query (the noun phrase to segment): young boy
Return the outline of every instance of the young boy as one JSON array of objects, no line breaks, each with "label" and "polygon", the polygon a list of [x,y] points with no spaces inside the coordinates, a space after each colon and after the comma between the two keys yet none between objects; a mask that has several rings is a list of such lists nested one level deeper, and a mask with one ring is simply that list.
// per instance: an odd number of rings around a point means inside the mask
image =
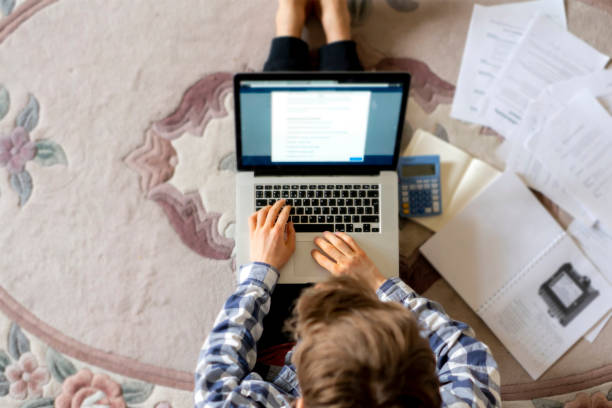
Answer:
[{"label": "young boy", "polygon": [[300,295],[295,312],[294,332],[298,341],[294,350],[288,353],[285,365],[274,379],[267,381],[253,371],[257,356],[256,344],[263,331],[262,321],[270,308],[270,298],[279,276],[279,272],[295,250],[295,229],[289,219],[290,208],[282,199],[252,215],[249,219],[252,263],[241,268],[238,288],[227,301],[201,351],[195,375],[195,407],[296,407],[300,408],[331,407],[367,407],[374,408],[459,406],[492,407],[500,405],[499,372],[487,346],[474,339],[469,327],[448,317],[439,305],[419,296],[398,278],[386,279],[351,237],[343,233],[327,233],[315,239],[318,250],[312,250],[312,257],[335,277],[317,285]]},{"label": "young boy", "polygon": [[[499,372],[487,346],[475,340],[469,327],[448,317],[439,305],[419,296],[398,278],[386,279],[351,237],[343,233],[325,233],[314,241],[319,249],[312,252],[314,260],[334,276],[331,280],[316,285],[301,295],[295,309],[293,332],[298,343],[286,356],[286,363],[277,375],[267,381],[254,371],[257,355],[256,345],[263,332],[263,320],[270,310],[271,298],[281,269],[295,249],[295,230],[288,220],[290,208],[281,200],[250,216],[251,263],[241,267],[238,287],[227,301],[201,351],[195,375],[195,407],[264,407],[333,408],[364,407],[373,408],[458,406],[491,407],[500,405]],[[307,44],[300,37],[308,11],[315,8],[321,20],[328,43],[319,51],[319,69],[324,70],[362,70],[354,42],[350,40],[350,16],[346,0],[279,0],[276,22],[277,31],[264,70],[311,70]]]}]

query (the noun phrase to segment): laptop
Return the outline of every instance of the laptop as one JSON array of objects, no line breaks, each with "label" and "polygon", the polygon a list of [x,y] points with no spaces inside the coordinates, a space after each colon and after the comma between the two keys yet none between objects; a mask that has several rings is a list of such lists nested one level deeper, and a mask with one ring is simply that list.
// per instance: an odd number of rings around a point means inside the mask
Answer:
[{"label": "laptop", "polygon": [[322,72],[301,72],[297,73],[241,73],[234,76],[234,92],[237,160],[236,193],[236,254],[238,265],[247,264],[250,256],[248,217],[255,211],[282,198],[292,205],[291,219],[296,229],[296,251],[280,272],[279,283],[309,283],[324,280],[330,275],[312,259],[313,239],[324,231],[344,231],[353,237],[386,277],[399,276],[398,183],[396,169],[410,80],[408,73]]}]

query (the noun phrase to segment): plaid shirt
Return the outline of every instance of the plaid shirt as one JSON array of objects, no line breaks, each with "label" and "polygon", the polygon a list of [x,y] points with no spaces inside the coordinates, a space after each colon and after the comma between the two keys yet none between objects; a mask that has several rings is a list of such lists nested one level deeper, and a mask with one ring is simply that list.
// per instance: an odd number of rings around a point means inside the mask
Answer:
[{"label": "plaid shirt", "polygon": [[[295,367],[290,363],[292,351],[288,353],[285,365],[270,383],[253,371],[257,357],[256,343],[263,333],[262,321],[270,309],[271,295],[278,279],[278,271],[268,265],[260,263],[252,263],[240,268],[239,285],[227,301],[200,353],[195,375],[195,388],[194,399],[196,408],[211,407],[289,407],[300,394]],[[475,339],[473,331],[464,323],[452,320],[443,310],[440,305],[418,295],[397,277],[388,280],[378,289],[377,294],[382,301],[397,301],[414,312],[421,325],[421,333],[428,339],[437,361],[437,371],[441,385],[440,390],[444,407],[500,407],[500,381],[497,366],[487,346]]]}]

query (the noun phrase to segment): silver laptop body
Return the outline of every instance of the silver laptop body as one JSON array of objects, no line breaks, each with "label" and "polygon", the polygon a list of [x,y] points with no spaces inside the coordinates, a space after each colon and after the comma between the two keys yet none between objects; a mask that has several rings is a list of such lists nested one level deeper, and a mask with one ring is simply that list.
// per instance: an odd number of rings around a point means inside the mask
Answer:
[{"label": "silver laptop body", "polygon": [[250,251],[248,218],[254,211],[284,197],[293,207],[291,217],[297,232],[295,253],[281,271],[279,283],[306,283],[324,280],[330,275],[312,259],[313,239],[324,231],[345,231],[355,239],[386,277],[399,276],[398,185],[396,169],[410,77],[403,73],[259,73],[237,74],[234,79],[237,165],[236,188],[236,254],[237,266],[249,263]]}]

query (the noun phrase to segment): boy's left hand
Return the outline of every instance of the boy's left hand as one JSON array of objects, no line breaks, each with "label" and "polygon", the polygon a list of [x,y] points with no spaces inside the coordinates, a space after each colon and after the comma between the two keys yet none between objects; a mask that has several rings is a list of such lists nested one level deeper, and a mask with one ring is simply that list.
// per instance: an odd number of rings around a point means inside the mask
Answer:
[{"label": "boy's left hand", "polygon": [[295,230],[292,222],[288,222],[291,206],[284,206],[286,200],[279,200],[271,206],[267,206],[256,212],[249,217],[250,239],[250,255],[252,262],[263,262],[279,270],[285,265],[295,250]]}]

